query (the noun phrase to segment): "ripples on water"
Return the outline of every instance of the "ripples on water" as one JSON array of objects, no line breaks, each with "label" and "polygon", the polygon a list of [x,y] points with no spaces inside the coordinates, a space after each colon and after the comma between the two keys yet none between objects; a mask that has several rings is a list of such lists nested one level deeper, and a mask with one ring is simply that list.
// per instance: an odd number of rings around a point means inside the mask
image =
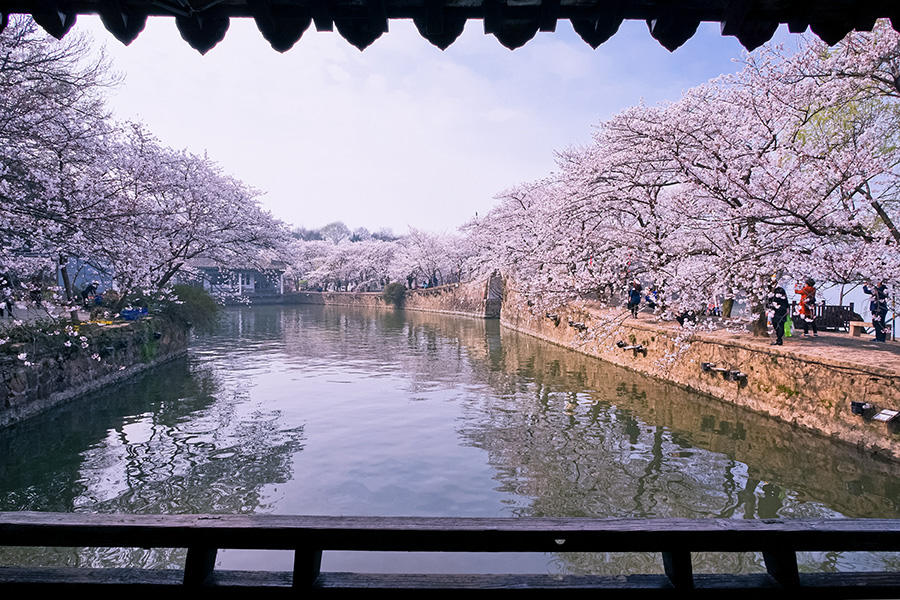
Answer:
[{"label": "ripples on water", "polygon": [[[900,517],[900,468],[859,455],[855,450],[507,330],[492,322],[427,314],[307,306],[229,309],[218,332],[196,338],[187,357],[103,393],[71,404],[0,434],[0,510],[154,513],[254,513],[362,515],[758,518]],[[325,570],[379,570],[614,573],[662,571],[658,555],[572,554],[509,556],[370,554],[344,552],[325,554]],[[182,550],[98,549],[3,550],[1,562],[176,567],[185,559]],[[897,554],[817,553],[800,556],[805,569],[899,569]],[[695,555],[695,571],[764,571],[758,555]],[[219,563],[232,568],[291,568],[289,554],[225,551]]]}]

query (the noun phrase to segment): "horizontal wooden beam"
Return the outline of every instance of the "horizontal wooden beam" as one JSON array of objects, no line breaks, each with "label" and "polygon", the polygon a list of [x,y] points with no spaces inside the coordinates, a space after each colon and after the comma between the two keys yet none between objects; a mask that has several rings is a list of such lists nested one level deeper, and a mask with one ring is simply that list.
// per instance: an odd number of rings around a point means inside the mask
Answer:
[{"label": "horizontal wooden beam", "polygon": [[[796,592],[809,590],[824,598],[849,597],[885,598],[900,597],[900,573],[798,573],[796,550],[840,551],[855,550],[900,551],[900,520],[738,520],[518,518],[347,517],[259,515],[145,515],[11,512],[0,513],[0,546],[137,547],[188,548],[184,570],[0,567],[0,591],[24,593],[31,591],[161,592],[185,596],[213,587],[230,594],[287,595],[343,592],[370,595],[373,588],[391,591],[456,590],[477,593],[517,593],[524,590],[613,591],[615,596],[701,594],[712,596],[752,597],[761,590],[778,597],[796,597]],[[661,552],[665,574],[633,574],[617,576],[541,575],[484,575],[320,573],[322,550],[478,552]],[[218,549],[294,549],[294,572],[216,571],[215,564]],[[767,574],[693,574],[692,551],[762,552]]]},{"label": "horizontal wooden beam", "polygon": [[122,515],[71,513],[0,512],[0,545],[43,546],[182,547],[252,549],[280,549],[313,548],[325,550],[404,551],[514,551],[531,552],[620,551],[676,552],[683,551],[765,551],[786,547],[796,551],[813,550],[855,551],[868,550],[900,551],[900,520],[872,519],[802,520],[731,520],[639,519],[357,517],[257,515]]}]

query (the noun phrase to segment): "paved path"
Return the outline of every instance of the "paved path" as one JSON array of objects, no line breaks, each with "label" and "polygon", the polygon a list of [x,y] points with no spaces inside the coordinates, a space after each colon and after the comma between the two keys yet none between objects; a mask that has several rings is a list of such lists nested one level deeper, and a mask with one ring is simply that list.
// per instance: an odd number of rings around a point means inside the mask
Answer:
[{"label": "paved path", "polygon": [[872,341],[875,337],[871,334],[853,338],[847,333],[820,332],[818,337],[802,337],[797,335],[784,339],[784,346],[770,346],[770,339],[753,337],[750,333],[737,334],[726,331],[711,332],[713,336],[759,346],[776,352],[783,351],[813,359],[820,358],[857,364],[868,367],[874,366],[900,374],[900,343],[895,341],[880,343]]},{"label": "paved path", "polygon": [[[792,355],[810,360],[823,360],[855,365],[865,368],[875,367],[900,375],[900,342],[892,341],[882,343],[874,342],[873,334],[864,334],[860,337],[853,337],[848,333],[820,332],[818,337],[811,336],[804,338],[798,333],[789,338],[784,338],[784,346],[775,346],[769,345],[774,338],[756,337],[745,331],[738,332],[731,329],[703,330],[698,333],[704,337],[759,348],[775,354]],[[589,311],[608,318],[613,316],[624,324],[633,323],[634,319],[626,317],[627,311],[590,306]],[[640,313],[636,321],[680,332],[681,328],[675,321],[656,321],[656,317],[647,313]]]},{"label": "paved path", "polygon": [[[24,323],[45,320],[51,318],[46,310],[29,305],[25,309],[14,307],[14,319],[6,315],[0,316],[0,328],[12,325],[14,321],[20,321]],[[84,310],[79,310],[79,318],[82,320],[87,320],[90,314]],[[64,318],[68,318],[70,313],[63,311],[58,315]]]}]

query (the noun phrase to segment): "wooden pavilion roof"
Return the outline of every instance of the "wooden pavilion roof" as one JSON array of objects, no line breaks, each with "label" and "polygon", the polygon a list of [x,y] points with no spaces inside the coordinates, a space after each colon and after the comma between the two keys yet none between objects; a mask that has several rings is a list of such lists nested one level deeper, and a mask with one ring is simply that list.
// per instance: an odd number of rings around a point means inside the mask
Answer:
[{"label": "wooden pavilion roof", "polygon": [[787,23],[791,32],[798,33],[809,28],[824,41],[834,45],[852,30],[870,30],[877,18],[890,18],[895,29],[900,30],[900,0],[0,0],[0,31],[12,13],[28,13],[50,34],[61,39],[73,25],[78,14],[99,14],[109,32],[126,45],[140,34],[149,16],[173,16],[183,39],[203,54],[224,38],[232,16],[254,18],[262,34],[278,52],[291,48],[313,22],[318,31],[337,31],[353,45],[363,50],[388,30],[389,19],[412,19],[423,38],[444,50],[461,34],[468,19],[481,19],[486,33],[493,34],[501,44],[513,50],[529,41],[539,31],[554,31],[559,19],[569,19],[575,31],[594,49],[612,36],[624,19],[646,20],[650,34],[671,52],[692,37],[701,21],[721,22],[723,35],[733,35],[750,51],[769,40],[780,23]]}]

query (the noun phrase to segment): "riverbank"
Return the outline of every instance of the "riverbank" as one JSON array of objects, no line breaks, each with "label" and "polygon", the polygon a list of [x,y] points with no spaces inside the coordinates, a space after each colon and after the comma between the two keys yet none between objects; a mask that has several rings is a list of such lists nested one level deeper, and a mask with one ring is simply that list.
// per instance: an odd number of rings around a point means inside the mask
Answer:
[{"label": "riverbank", "polygon": [[[190,359],[172,361],[109,390],[66,405],[2,432],[0,450],[7,458],[0,472],[0,495],[7,510],[93,513],[322,514],[392,514],[688,519],[896,518],[900,463],[879,460],[848,445],[619,367],[501,326],[498,320],[450,317],[436,313],[306,305],[241,307],[224,311],[218,327],[191,340]],[[658,555],[561,554],[524,557],[459,557],[454,568],[617,574],[660,568]],[[7,552],[7,564],[102,566],[110,558],[104,549],[64,549],[60,552],[18,548]],[[806,572],[838,563],[849,569],[889,570],[889,559],[872,555],[803,553],[798,559]],[[698,572],[765,572],[760,555],[705,554],[694,557]],[[184,567],[184,551],[132,549],[114,557],[118,566]],[[293,556],[226,550],[219,567],[292,569]],[[328,552],[326,570],[370,572],[377,559]],[[399,557],[423,573],[448,565],[445,558],[408,556]]]},{"label": "riverbank", "polygon": [[[407,290],[404,299],[403,308],[410,310],[493,319],[500,318],[502,290],[502,281],[498,276],[487,280],[462,283],[456,283],[430,288]],[[300,292],[267,298],[260,304],[312,304],[394,309],[383,297],[380,292]]]},{"label": "riverbank", "polygon": [[15,344],[11,351],[0,356],[0,428],[9,426],[59,405],[129,378],[143,371],[183,355],[187,352],[189,329],[163,318],[146,318],[135,322],[101,325],[84,324],[76,335],[68,335],[63,330],[59,335],[26,344]]},{"label": "riverbank", "polygon": [[[900,435],[897,420],[888,424],[872,418],[883,409],[900,410],[900,346],[895,342],[879,344],[840,333],[823,333],[817,338],[790,337],[781,347],[769,345],[769,338],[755,338],[745,331],[686,329],[673,322],[659,322],[644,313],[634,320],[627,311],[594,305],[574,306],[548,314],[533,314],[524,298],[511,289],[504,291],[498,279],[407,291],[405,309],[494,319],[498,315],[503,326],[711,397],[856,446],[861,449],[900,462]],[[280,303],[319,304],[392,309],[378,293],[310,292],[285,296]],[[851,402],[867,403],[872,406],[862,415],[852,413]]]},{"label": "riverbank", "polygon": [[[900,410],[900,347],[895,343],[879,344],[841,334],[822,334],[817,338],[789,338],[783,346],[770,346],[768,338],[753,338],[749,333],[724,330],[708,331],[684,329],[675,323],[653,322],[645,314],[635,319],[626,311],[593,306],[569,307],[551,314],[532,314],[525,301],[512,290],[507,290],[501,312],[502,325],[601,359],[606,361],[713,397],[856,446],[862,450],[900,461],[900,436],[896,422],[884,423],[871,418],[882,409]],[[852,413],[850,402],[865,402],[873,406],[864,416]]]},{"label": "riverbank", "polygon": [[[844,334],[823,333],[817,338],[789,338],[784,346],[770,346],[768,338],[754,338],[745,331],[686,329],[673,322],[655,322],[646,314],[632,319],[627,311],[589,305],[565,308],[552,314],[533,314],[526,301],[512,289],[506,289],[501,305],[492,308],[491,315],[499,313],[501,325],[685,388],[855,446],[862,450],[900,461],[900,434],[897,420],[885,424],[873,418],[880,410],[900,410],[900,346],[895,342],[879,344]],[[484,317],[486,302],[491,293],[491,282],[476,282],[407,292],[405,309]],[[299,293],[285,302],[389,308],[378,293],[331,293]],[[864,415],[852,413],[851,401],[870,404]]]}]

